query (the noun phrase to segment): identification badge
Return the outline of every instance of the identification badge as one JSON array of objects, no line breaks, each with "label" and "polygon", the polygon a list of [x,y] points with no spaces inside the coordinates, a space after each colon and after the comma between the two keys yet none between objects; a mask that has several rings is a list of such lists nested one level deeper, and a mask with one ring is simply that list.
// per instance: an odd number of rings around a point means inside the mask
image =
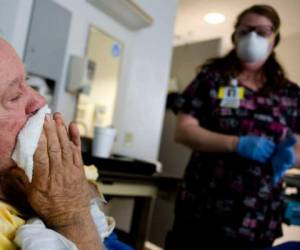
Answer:
[{"label": "identification badge", "polygon": [[240,100],[244,99],[244,89],[243,87],[231,86],[229,87],[221,87],[219,90],[218,94],[218,98],[221,99],[220,107],[235,108],[239,108],[240,104]]}]

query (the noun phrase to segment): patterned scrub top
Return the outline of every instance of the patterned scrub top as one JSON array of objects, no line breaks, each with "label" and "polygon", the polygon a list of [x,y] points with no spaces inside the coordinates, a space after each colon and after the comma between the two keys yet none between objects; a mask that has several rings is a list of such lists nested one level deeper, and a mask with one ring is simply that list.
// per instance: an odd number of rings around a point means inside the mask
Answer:
[{"label": "patterned scrub top", "polygon": [[[274,187],[272,180],[273,171],[270,163],[264,164],[244,158],[234,153],[205,153],[194,150],[185,172],[183,189],[179,193],[175,210],[176,216],[184,220],[189,221],[210,216],[217,224],[226,237],[244,239],[251,242],[271,242],[282,234],[281,228],[283,204],[280,198],[282,193],[281,183]],[[223,79],[220,74],[204,68],[191,84],[185,90],[175,104],[175,111],[189,114],[196,118],[201,126],[212,131],[230,135],[253,135],[264,136],[279,144],[290,132],[299,133],[300,127],[299,113],[300,89],[296,84],[290,82],[282,89],[265,93],[259,90],[255,91],[244,86],[239,82],[237,86],[243,88],[243,97],[238,108],[221,107],[220,89],[232,85]]]}]

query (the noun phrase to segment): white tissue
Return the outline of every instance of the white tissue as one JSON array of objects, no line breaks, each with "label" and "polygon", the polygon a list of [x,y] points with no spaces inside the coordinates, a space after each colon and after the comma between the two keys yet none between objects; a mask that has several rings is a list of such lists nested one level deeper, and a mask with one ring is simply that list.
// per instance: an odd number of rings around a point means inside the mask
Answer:
[{"label": "white tissue", "polygon": [[30,182],[32,181],[33,167],[33,156],[38,144],[39,139],[43,128],[44,120],[46,114],[52,112],[47,105],[42,108],[34,115],[30,117],[25,125],[19,133],[14,151],[12,155],[12,159],[16,162],[18,166],[24,170]]}]

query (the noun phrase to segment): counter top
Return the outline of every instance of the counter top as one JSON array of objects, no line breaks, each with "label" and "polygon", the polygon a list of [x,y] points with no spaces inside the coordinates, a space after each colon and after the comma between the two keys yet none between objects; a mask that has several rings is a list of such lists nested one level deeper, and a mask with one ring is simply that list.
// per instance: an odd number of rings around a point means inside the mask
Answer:
[{"label": "counter top", "polygon": [[133,159],[131,160],[121,158],[117,157],[107,158],[102,158],[94,157],[87,153],[83,153],[83,160],[85,165],[93,165],[97,168],[99,172],[99,176],[98,180],[104,184],[111,184],[116,182],[121,183],[143,184],[154,185],[159,189],[168,190],[172,190],[176,189],[181,184],[182,180],[181,178],[176,178],[163,176],[155,172],[155,164]]},{"label": "counter top", "polygon": [[131,158],[118,156],[113,156],[109,158],[101,158],[92,156],[90,153],[83,152],[82,155],[84,164],[87,165],[95,165],[101,172],[104,171],[123,173],[128,173],[144,175],[149,176],[153,175],[156,171],[156,165],[153,163],[139,160]]}]

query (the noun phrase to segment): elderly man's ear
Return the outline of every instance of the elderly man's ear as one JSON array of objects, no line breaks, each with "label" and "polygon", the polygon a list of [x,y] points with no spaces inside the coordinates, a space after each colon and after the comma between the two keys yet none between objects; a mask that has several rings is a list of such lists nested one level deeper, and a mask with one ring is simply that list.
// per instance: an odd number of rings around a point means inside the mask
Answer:
[{"label": "elderly man's ear", "polygon": [[27,215],[31,215],[35,214],[33,210],[27,200],[26,192],[26,188],[29,184],[28,179],[25,173],[22,168],[16,167],[14,167],[2,172],[0,177],[1,187],[1,191],[5,194],[4,199],[8,201],[12,205],[19,209],[19,210]]},{"label": "elderly man's ear", "polygon": [[25,194],[26,192],[26,187],[28,186],[29,182],[24,170],[18,167],[14,167],[7,170],[3,173],[3,177],[4,175],[6,179],[5,182],[12,183],[11,186],[13,186],[20,191]]}]

